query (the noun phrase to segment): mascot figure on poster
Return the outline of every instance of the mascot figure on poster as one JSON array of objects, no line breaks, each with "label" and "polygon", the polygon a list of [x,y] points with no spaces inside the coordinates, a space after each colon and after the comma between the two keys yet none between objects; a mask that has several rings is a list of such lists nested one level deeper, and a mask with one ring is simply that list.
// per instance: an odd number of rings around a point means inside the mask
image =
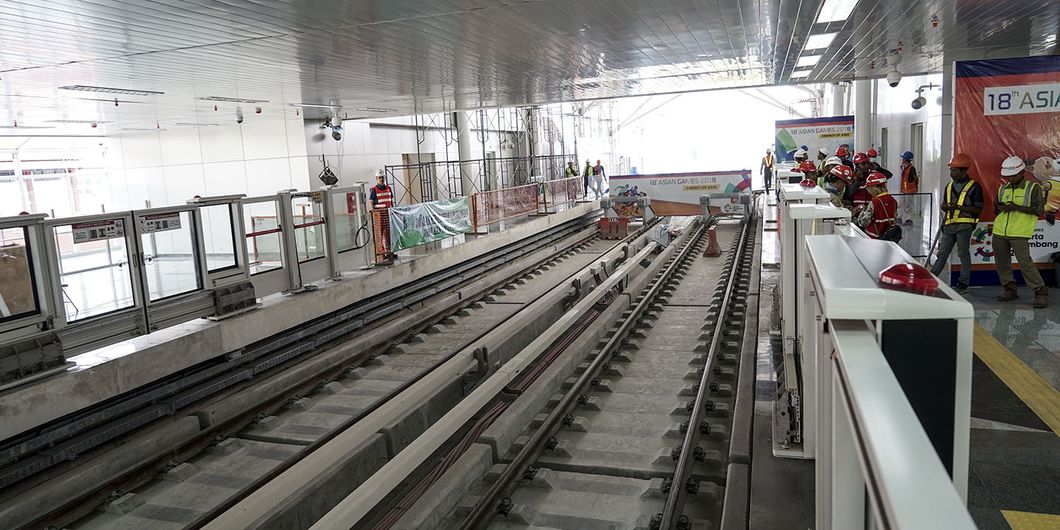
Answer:
[{"label": "mascot figure on poster", "polygon": [[1060,159],[1056,159],[1044,156],[1037,159],[1032,166],[1032,173],[1041,184],[1046,194],[1045,217],[1046,221],[1052,226],[1055,222],[1056,214],[1060,209]]}]

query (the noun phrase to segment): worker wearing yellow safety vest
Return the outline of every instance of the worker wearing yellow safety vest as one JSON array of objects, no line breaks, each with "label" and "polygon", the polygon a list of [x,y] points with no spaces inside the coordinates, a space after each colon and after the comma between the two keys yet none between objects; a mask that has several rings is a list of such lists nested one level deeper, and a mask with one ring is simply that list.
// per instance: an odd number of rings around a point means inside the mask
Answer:
[{"label": "worker wearing yellow safety vest", "polygon": [[1026,284],[1035,291],[1034,308],[1043,308],[1048,306],[1048,291],[1030,255],[1029,242],[1033,234],[1039,217],[1043,214],[1045,199],[1040,185],[1035,181],[1026,178],[1026,166],[1021,158],[1012,155],[1002,163],[1001,174],[1006,181],[999,189],[995,206],[996,216],[993,227],[993,245],[997,269],[1004,292],[998,297],[998,301],[1011,301],[1018,298],[1017,289],[1011,266],[1011,254],[1015,254]]},{"label": "worker wearing yellow safety vest", "polygon": [[[955,244],[961,266],[957,292],[963,294],[967,291],[970,281],[971,269],[970,239],[984,205],[984,197],[981,186],[970,178],[968,171],[972,164],[971,158],[966,153],[955,153],[948,165],[952,181],[946,186],[941,207],[944,223],[941,229],[939,248],[932,272],[949,283],[949,258]],[[946,277],[940,276],[945,269]]]}]

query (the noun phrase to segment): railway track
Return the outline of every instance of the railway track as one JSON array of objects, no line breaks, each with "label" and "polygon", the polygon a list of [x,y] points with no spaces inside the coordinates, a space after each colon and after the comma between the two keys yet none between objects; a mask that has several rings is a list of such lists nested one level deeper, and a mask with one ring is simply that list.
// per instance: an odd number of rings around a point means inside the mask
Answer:
[{"label": "railway track", "polygon": [[[722,519],[730,460],[730,439],[740,370],[744,320],[753,259],[755,231],[753,221],[739,227],[719,226],[719,239],[729,238],[732,244],[724,258],[703,257],[704,233],[699,233],[678,252],[572,372],[536,415],[525,428],[494,460],[494,466],[460,464],[450,453],[444,463],[453,468],[444,492],[416,492],[434,502],[461,489],[458,483],[473,484],[446,516],[431,514],[409,502],[396,501],[359,523],[356,528],[454,528],[469,529],[552,528],[718,528]],[[505,447],[481,435],[489,428],[473,429],[486,462],[491,460],[484,446]],[[511,428],[501,414],[487,408],[481,415]]]},{"label": "railway track", "polygon": [[[69,436],[68,444],[95,438],[97,450],[76,464],[64,457],[22,478],[0,498],[0,520],[4,527],[144,527],[150,522],[166,521],[166,527],[181,527],[178,519],[201,525],[202,514],[237,497],[247,484],[287,466],[340,427],[347,427],[429,371],[441,360],[485,330],[517,314],[540,293],[570,280],[592,282],[586,264],[595,263],[595,275],[624,258],[628,242],[603,242],[575,225],[545,235],[539,246],[507,249],[523,262],[501,255],[484,256],[460,277],[440,278],[420,291],[403,290],[406,300],[396,299],[393,293],[346,315],[334,315],[271,342],[271,351],[264,345],[247,353],[255,363],[231,363],[236,372],[226,374],[213,367],[183,394],[171,392],[147,406],[166,406],[174,417],[136,431],[101,440],[98,431],[114,426],[100,420],[107,418],[129,421],[137,410],[91,411],[71,420],[97,428]],[[377,449],[396,451],[432,418],[428,412],[419,410],[395,424]],[[56,459],[54,454],[31,454],[32,437],[6,447],[22,451],[21,458],[9,459],[7,468],[37,457]],[[191,490],[191,503],[164,504],[166,496],[178,495],[181,489]],[[459,399],[460,389],[452,386],[436,404],[440,410],[453,399]],[[196,409],[182,415],[172,414],[180,398]],[[364,325],[373,314],[379,322],[373,329]],[[55,426],[37,433],[38,438],[58,431]],[[234,473],[215,471],[227,465],[233,465]],[[572,287],[566,295],[577,298],[577,289]],[[255,373],[237,371],[249,366]],[[85,422],[95,414],[96,423]],[[157,419],[156,411],[145,418]]]}]

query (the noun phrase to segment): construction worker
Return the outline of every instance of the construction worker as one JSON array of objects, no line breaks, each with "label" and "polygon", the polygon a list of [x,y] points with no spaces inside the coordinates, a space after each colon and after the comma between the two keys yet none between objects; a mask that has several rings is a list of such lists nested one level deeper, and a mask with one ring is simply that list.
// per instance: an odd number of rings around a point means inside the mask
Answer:
[{"label": "construction worker", "polygon": [[835,156],[839,157],[842,163],[847,166],[853,171],[855,168],[854,164],[850,161],[848,157],[850,152],[848,147],[844,144],[837,149]]},{"label": "construction worker", "polygon": [[919,188],[919,180],[916,168],[912,164],[915,155],[910,151],[906,151],[901,154],[901,161],[900,165],[901,171],[901,178],[900,187],[901,193],[906,194],[917,193]]},{"label": "construction worker", "polygon": [[820,148],[817,155],[817,161],[816,163],[818,167],[822,167],[825,163],[829,156],[827,149],[824,148]]},{"label": "construction worker", "polygon": [[570,161],[567,166],[565,170],[565,177],[570,178],[578,176],[578,171],[575,165],[575,161]]},{"label": "construction worker", "polygon": [[936,260],[932,269],[933,274],[940,277],[945,269],[947,276],[943,279],[949,284],[949,258],[955,243],[961,266],[961,270],[956,291],[963,295],[967,290],[970,282],[971,268],[970,239],[984,205],[984,196],[981,186],[970,178],[968,171],[971,165],[971,159],[966,153],[956,153],[948,164],[951,182],[947,184],[940,207],[944,221],[940,234],[940,240]]},{"label": "construction worker", "polygon": [[830,194],[830,202],[834,207],[845,208],[847,206],[844,200],[845,190],[852,180],[853,174],[849,167],[841,164],[835,164],[829,172],[826,179],[823,189]]},{"label": "construction worker", "polygon": [[601,162],[601,160],[597,160],[596,165],[592,168],[593,182],[595,192],[598,198],[603,196],[605,191],[604,184],[604,180],[606,177],[606,173],[604,167]]},{"label": "construction worker", "polygon": [[842,165],[841,161],[838,157],[832,156],[825,160],[818,170],[818,186],[824,187],[827,180],[832,169],[836,166]]},{"label": "construction worker", "polygon": [[373,209],[387,209],[392,207],[394,202],[394,196],[392,188],[386,182],[385,175],[382,171],[378,171],[376,176],[377,180],[377,184],[371,188],[369,196]]},{"label": "construction worker", "polygon": [[798,167],[792,169],[792,173],[788,178],[788,182],[795,184],[801,183],[805,179],[811,179],[816,180],[817,168],[810,160],[805,160],[800,163]]},{"label": "construction worker", "polygon": [[796,167],[804,161],[808,161],[808,152],[804,149],[801,148],[794,151],[793,156],[796,166]]},{"label": "construction worker", "polygon": [[1035,291],[1034,308],[1043,308],[1048,306],[1048,291],[1030,255],[1029,242],[1034,233],[1038,218],[1044,213],[1044,195],[1040,184],[1027,177],[1025,163],[1020,157],[1010,156],[1001,165],[1001,175],[1006,182],[1000,186],[995,203],[996,216],[993,227],[993,245],[997,270],[1003,289],[997,301],[1004,302],[1018,299],[1017,288],[1011,266],[1011,256],[1015,255],[1027,286]]},{"label": "construction worker", "polygon": [[775,169],[775,158],[773,152],[773,147],[767,147],[766,153],[761,161],[760,170],[764,180],[766,193],[768,194],[770,190]]},{"label": "construction worker", "polygon": [[847,189],[847,198],[850,202],[855,216],[868,206],[872,199],[872,194],[865,189],[865,183],[867,178],[871,171],[869,164],[868,157],[863,153],[856,153],[853,159],[854,171],[853,181]]},{"label": "construction worker", "polygon": [[586,158],[585,165],[583,172],[583,194],[582,198],[586,199],[589,188],[589,179],[592,174],[593,168],[590,160]]},{"label": "construction worker", "polygon": [[869,147],[871,148],[865,153],[869,158],[871,162],[879,164],[877,163],[877,159],[879,155],[878,151],[873,147]]},{"label": "construction worker", "polygon": [[874,239],[880,239],[897,240],[888,231],[892,226],[896,226],[895,221],[898,205],[897,200],[887,192],[887,178],[884,174],[877,172],[872,172],[864,180],[864,190],[872,196],[870,202],[862,209],[857,218],[857,224],[863,228],[868,235]]}]

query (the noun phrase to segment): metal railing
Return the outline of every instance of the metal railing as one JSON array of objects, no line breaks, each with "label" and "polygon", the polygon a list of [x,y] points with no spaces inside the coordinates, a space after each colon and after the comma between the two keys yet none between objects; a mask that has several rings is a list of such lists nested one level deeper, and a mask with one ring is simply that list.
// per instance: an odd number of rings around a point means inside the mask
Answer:
[{"label": "metal railing", "polygon": [[525,185],[537,181],[548,181],[564,178],[567,161],[577,161],[576,157],[567,159],[562,154],[528,157],[488,158],[459,161],[438,161],[399,165],[388,165],[383,168],[388,182],[397,191],[396,204],[405,205],[470,195],[474,193],[493,191]]}]

